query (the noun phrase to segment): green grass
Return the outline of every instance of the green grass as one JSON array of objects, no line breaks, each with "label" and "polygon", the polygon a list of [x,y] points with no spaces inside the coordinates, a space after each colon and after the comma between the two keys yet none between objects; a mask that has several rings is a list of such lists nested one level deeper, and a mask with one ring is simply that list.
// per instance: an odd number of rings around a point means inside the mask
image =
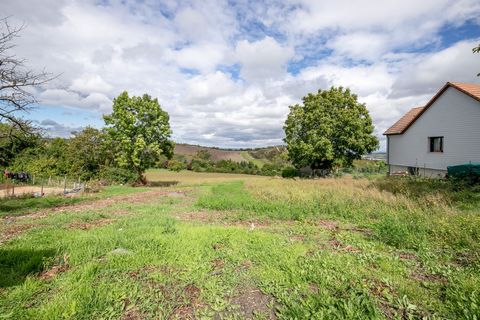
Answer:
[{"label": "green grass", "polygon": [[149,190],[146,188],[138,188],[123,186],[110,186],[103,189],[101,192],[97,193],[81,195],[70,197],[65,197],[62,195],[51,195],[39,198],[35,198],[31,197],[27,198],[22,197],[18,198],[0,199],[0,217],[20,215],[37,210],[51,208],[66,205],[71,205],[82,202],[115,196],[139,192],[143,192]]},{"label": "green grass", "polygon": [[[210,185],[204,183],[206,175],[196,175],[199,184],[192,183],[194,176],[180,173],[173,178],[188,186],[154,189],[163,191],[146,203],[118,201],[110,206],[79,211],[63,211],[38,219],[26,217],[5,227],[30,226],[0,246],[0,317],[10,319],[117,319],[121,318],[164,319],[186,318],[263,319],[275,316],[280,319],[324,319],[447,318],[477,319],[480,315],[479,216],[473,209],[466,211],[430,199],[428,205],[420,206],[417,200],[379,190],[371,181],[348,179],[300,180],[252,179],[218,183],[213,176]],[[132,190],[120,188],[104,191],[118,194]],[[186,192],[186,196],[175,196],[172,191]]]},{"label": "green grass", "polygon": [[255,158],[251,155],[250,155],[248,151],[241,151],[240,153],[243,158],[247,161],[250,161],[254,163],[257,167],[262,168],[265,164],[271,162],[266,159],[259,159]]}]

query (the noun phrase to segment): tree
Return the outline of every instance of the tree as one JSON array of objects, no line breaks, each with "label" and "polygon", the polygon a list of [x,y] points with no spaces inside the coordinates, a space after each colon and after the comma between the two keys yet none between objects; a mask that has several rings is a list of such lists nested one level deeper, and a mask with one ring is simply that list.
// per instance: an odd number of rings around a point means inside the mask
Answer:
[{"label": "tree", "polygon": [[317,94],[309,94],[303,98],[303,105],[296,105],[290,106],[290,111],[284,126],[286,136],[284,140],[287,144],[289,158],[297,168],[310,167],[315,175],[320,170],[324,173],[343,166],[351,166],[354,159],[360,159],[362,155],[373,151],[379,146],[378,139],[372,134],[374,129],[371,118],[365,105],[358,102],[357,97],[347,89],[333,87],[329,90],[318,90]]},{"label": "tree", "polygon": [[160,106],[157,99],[152,99],[149,95],[145,94],[141,97],[134,96],[130,97],[126,91],[113,100],[113,113],[104,117],[108,139],[113,149],[116,163],[122,168],[133,170],[138,176],[139,182],[146,183],[143,174],[146,169],[154,165],[161,155],[165,155],[169,159],[172,157],[174,144],[170,139],[171,131],[169,123],[169,115]]},{"label": "tree", "polygon": [[[480,43],[478,46],[472,49],[473,53],[480,53]],[[477,76],[480,76],[480,73],[478,73]]]},{"label": "tree", "polygon": [[75,132],[73,137],[69,139],[67,149],[65,150],[68,160],[70,168],[68,169],[69,174],[80,177],[83,180],[87,180],[93,178],[98,178],[103,167],[110,165],[113,161],[113,156],[107,145],[105,133],[97,129],[91,127],[87,127],[79,132]]},{"label": "tree", "polygon": [[27,131],[32,128],[28,123],[18,117],[18,113],[28,111],[31,105],[36,102],[35,98],[31,89],[53,79],[48,73],[42,72],[37,73],[26,68],[24,59],[18,58],[12,51],[14,47],[13,40],[18,37],[23,27],[13,28],[9,25],[7,19],[1,19],[0,22],[0,122],[6,122],[18,128],[23,131]]},{"label": "tree", "polygon": [[16,156],[22,152],[27,149],[39,147],[41,138],[39,134],[34,129],[25,127],[28,125],[24,123],[24,127],[28,130],[21,130],[17,127],[11,124],[5,123],[0,123],[0,167],[6,167],[11,165]]}]

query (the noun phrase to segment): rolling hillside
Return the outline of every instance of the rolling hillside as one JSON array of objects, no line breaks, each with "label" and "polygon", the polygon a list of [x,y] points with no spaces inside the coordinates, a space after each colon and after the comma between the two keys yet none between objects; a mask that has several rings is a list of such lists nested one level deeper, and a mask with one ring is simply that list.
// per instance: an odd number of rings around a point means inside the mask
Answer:
[{"label": "rolling hillside", "polygon": [[223,149],[210,147],[206,147],[179,143],[175,145],[174,154],[178,156],[183,156],[189,160],[195,156],[199,151],[204,150],[209,152],[213,161],[226,160],[231,160],[236,162],[247,161],[251,161],[260,167],[267,163],[271,162],[273,158],[284,150],[284,146],[276,146],[252,149],[239,149],[235,150],[231,149]]}]

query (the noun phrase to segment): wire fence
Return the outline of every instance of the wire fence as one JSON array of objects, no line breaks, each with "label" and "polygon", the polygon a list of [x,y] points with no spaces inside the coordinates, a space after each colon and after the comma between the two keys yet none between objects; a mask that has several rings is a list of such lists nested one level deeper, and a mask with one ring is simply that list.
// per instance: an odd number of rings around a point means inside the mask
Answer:
[{"label": "wire fence", "polygon": [[70,195],[79,193],[84,191],[86,183],[79,178],[74,178],[66,176],[60,177],[32,175],[24,173],[12,174],[5,174],[5,173],[0,176],[0,198],[25,197],[41,197],[54,194],[61,195]]}]

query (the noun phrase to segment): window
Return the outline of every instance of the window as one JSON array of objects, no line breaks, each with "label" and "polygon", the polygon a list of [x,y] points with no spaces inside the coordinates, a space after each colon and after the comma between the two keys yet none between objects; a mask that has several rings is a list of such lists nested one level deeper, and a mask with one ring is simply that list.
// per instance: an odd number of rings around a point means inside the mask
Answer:
[{"label": "window", "polygon": [[443,152],[443,137],[429,137],[429,148],[430,152]]}]

